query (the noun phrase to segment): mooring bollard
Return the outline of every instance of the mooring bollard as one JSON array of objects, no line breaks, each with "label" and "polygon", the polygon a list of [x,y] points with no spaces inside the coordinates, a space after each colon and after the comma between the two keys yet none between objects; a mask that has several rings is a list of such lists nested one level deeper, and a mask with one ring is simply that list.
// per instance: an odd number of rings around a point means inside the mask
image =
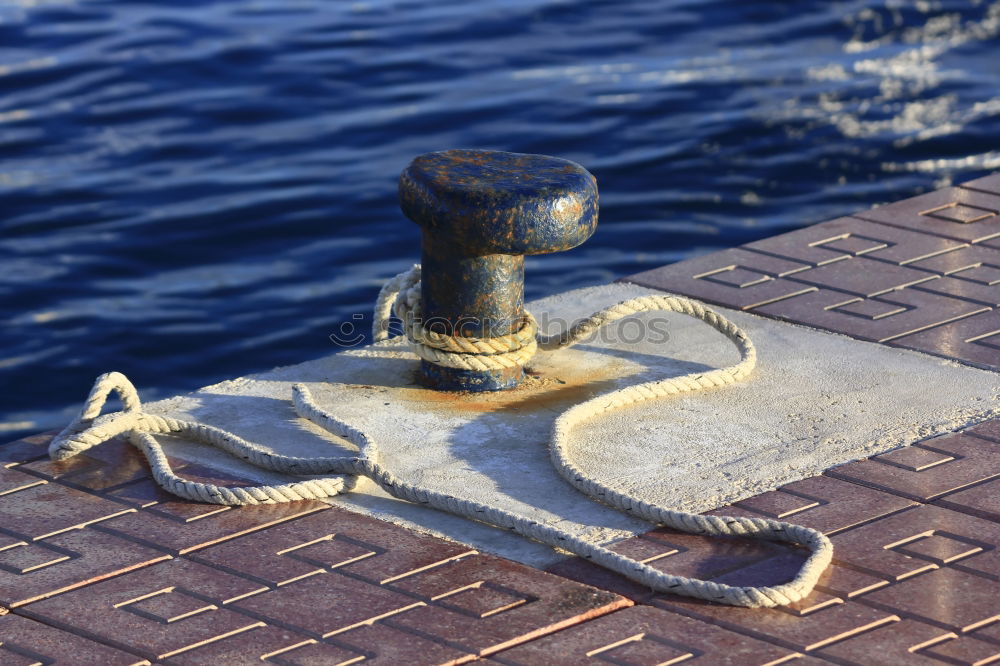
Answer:
[{"label": "mooring bollard", "polygon": [[[470,338],[501,337],[516,331],[523,323],[524,256],[569,250],[591,237],[598,221],[598,196],[595,178],[583,167],[571,161],[548,156],[481,150],[451,150],[420,155],[402,172],[399,185],[400,203],[404,214],[422,227],[422,282],[423,326],[427,331]],[[425,360],[421,363],[424,384],[442,390],[487,391],[516,387],[524,378],[523,367],[478,371],[438,366]]]}]

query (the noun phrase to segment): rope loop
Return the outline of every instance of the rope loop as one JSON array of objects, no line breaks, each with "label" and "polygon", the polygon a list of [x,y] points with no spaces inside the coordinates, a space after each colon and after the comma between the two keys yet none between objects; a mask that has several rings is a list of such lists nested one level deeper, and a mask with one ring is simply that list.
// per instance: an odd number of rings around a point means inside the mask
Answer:
[{"label": "rope loop", "polygon": [[420,296],[420,266],[415,266],[408,271],[396,276],[384,285],[377,299],[373,336],[376,342],[388,339],[390,315],[394,314],[403,324],[404,331],[411,348],[420,358],[442,366],[477,371],[504,369],[526,365],[537,352],[537,321],[527,312],[516,330],[510,334],[493,337],[468,337],[432,331],[424,329]]},{"label": "rope loop", "polygon": [[[296,413],[359,448],[358,455],[323,458],[302,458],[280,455],[217,427],[144,412],[135,388],[125,376],[114,371],[98,377],[78,417],[51,442],[49,453],[56,461],[68,458],[121,434],[145,454],[157,483],[173,494],[196,501],[237,506],[324,498],[351,490],[358,477],[367,476],[392,496],[502,528],[582,557],[660,592],[677,594],[735,606],[771,607],[795,603],[808,595],[832,559],[832,544],[819,530],[763,518],[705,516],[662,507],[606,485],[588,475],[573,462],[571,432],[584,421],[618,408],[687,392],[732,384],[750,375],[756,363],[756,351],[747,334],[730,321],[696,301],[669,295],[649,295],[627,300],[604,309],[579,322],[565,332],[550,336],[538,334],[534,318],[528,315],[516,333],[498,338],[461,339],[415,329],[420,320],[420,266],[416,266],[390,280],[380,291],[375,308],[373,335],[376,342],[389,339],[389,319],[394,312],[403,322],[408,341],[420,358],[451,367],[493,369],[504,363],[526,364],[539,348],[548,351],[571,346],[607,324],[642,312],[661,311],[676,312],[699,319],[727,337],[740,352],[740,361],[728,367],[637,384],[591,398],[560,413],[553,425],[549,448],[552,464],[569,483],[590,498],[657,525],[704,536],[739,537],[785,542],[809,549],[810,554],[793,580],[776,586],[737,586],[672,575],[561,530],[503,510],[411,484],[399,478],[381,464],[377,444],[361,430],[317,405],[306,385],[293,385],[292,400]],[[217,447],[258,467],[302,478],[289,483],[230,487],[194,482],[176,475],[155,435],[175,435]],[[123,411],[99,415],[112,391],[121,396]]]}]

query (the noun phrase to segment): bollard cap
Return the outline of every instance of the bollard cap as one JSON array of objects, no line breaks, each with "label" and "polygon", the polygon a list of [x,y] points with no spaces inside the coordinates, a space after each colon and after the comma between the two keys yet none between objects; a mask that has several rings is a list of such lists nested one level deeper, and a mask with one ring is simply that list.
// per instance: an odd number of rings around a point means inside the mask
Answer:
[{"label": "bollard cap", "polygon": [[598,221],[598,194],[595,177],[581,166],[571,161],[550,156],[470,149],[458,149],[418,155],[401,174],[399,186],[400,204],[405,215],[425,229],[434,233],[436,239],[452,243],[471,255],[494,254],[527,255],[563,251],[581,244],[593,234]]}]

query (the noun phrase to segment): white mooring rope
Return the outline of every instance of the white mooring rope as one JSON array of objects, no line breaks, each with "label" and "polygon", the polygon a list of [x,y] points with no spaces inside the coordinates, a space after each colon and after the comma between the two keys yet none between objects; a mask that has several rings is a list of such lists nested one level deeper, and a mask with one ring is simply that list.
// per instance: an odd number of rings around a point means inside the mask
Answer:
[{"label": "white mooring rope", "polygon": [[[504,510],[407,483],[382,466],[377,445],[365,433],[317,406],[305,385],[293,385],[293,400],[296,413],[359,447],[358,456],[306,458],[279,455],[217,427],[142,412],[137,391],[125,376],[114,371],[98,378],[79,417],[53,440],[48,451],[55,461],[69,458],[116,435],[124,435],[147,456],[156,482],[175,495],[197,501],[237,506],[329,497],[350,489],[343,477],[312,478],[286,484],[249,487],[228,487],[189,481],[174,474],[155,434],[172,434],[216,446],[256,466],[291,475],[365,475],[390,495],[505,529],[573,553],[657,590],[736,606],[771,607],[793,603],[807,596],[832,558],[832,543],[818,530],[765,518],[706,516],[667,509],[609,487],[586,475],[570,458],[570,433],[583,421],[624,406],[686,392],[731,384],[747,377],[756,363],[756,350],[746,334],[733,323],[693,300],[664,295],[649,295],[625,301],[600,311],[558,336],[536,335],[537,326],[529,314],[520,330],[501,338],[474,340],[432,334],[419,327],[419,265],[389,281],[377,297],[374,329],[376,341],[387,339],[391,311],[402,320],[412,347],[420,357],[445,366],[485,370],[526,364],[537,348],[549,350],[570,346],[606,324],[640,312],[661,311],[679,312],[703,321],[732,341],[740,351],[741,361],[729,367],[632,385],[585,401],[561,413],[554,423],[550,445],[551,461],[562,476],[584,494],[627,513],[656,524],[690,533],[711,536],[736,536],[786,542],[806,547],[811,553],[795,577],[787,583],[771,586],[735,586],[672,575],[563,531]],[[124,411],[100,415],[100,411],[111,391],[119,393]]]}]

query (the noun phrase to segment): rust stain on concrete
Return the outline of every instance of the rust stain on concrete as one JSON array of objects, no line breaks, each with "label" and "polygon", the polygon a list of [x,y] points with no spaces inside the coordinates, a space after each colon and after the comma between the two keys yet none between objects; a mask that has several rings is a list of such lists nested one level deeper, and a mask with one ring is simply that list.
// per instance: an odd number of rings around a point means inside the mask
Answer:
[{"label": "rust stain on concrete", "polygon": [[597,369],[589,368],[582,370],[569,365],[537,372],[527,368],[527,379],[516,388],[498,391],[476,393],[441,391],[423,388],[403,388],[394,390],[394,398],[411,403],[420,403],[423,408],[458,414],[471,414],[505,412],[515,413],[558,412],[619,386],[619,380],[636,372],[617,360],[607,363]]}]

